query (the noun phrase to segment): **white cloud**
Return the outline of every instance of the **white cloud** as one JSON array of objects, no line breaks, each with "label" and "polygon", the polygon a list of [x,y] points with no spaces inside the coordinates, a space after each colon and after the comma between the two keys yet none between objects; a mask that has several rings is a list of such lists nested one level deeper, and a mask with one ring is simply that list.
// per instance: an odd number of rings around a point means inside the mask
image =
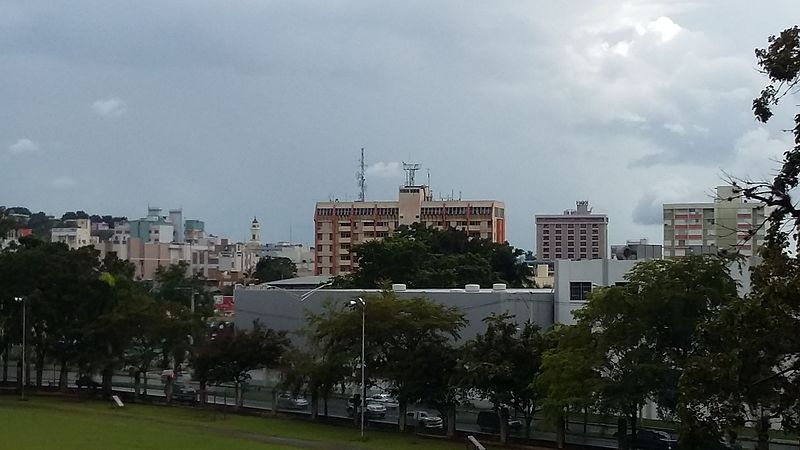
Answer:
[{"label": "white cloud", "polygon": [[91,106],[94,112],[99,115],[105,117],[119,117],[127,112],[127,103],[119,98],[111,97],[112,98],[102,99],[93,102]]},{"label": "white cloud", "polygon": [[[682,27],[674,22],[669,17],[663,16],[655,20],[648,23],[646,29],[659,35],[662,42],[666,42],[672,40],[682,29]],[[636,31],[640,31],[638,27]]]},{"label": "white cloud", "polygon": [[61,176],[56,178],[51,181],[51,186],[55,188],[61,189],[73,187],[76,184],[74,179],[70,177],[66,176]]},{"label": "white cloud", "polygon": [[620,41],[610,48],[610,51],[624,57],[626,57],[629,55],[632,42],[628,41]]},{"label": "white cloud", "polygon": [[380,161],[369,166],[366,170],[366,175],[381,178],[393,178],[400,177],[402,173],[401,163],[397,162],[384,162]]},{"label": "white cloud", "polygon": [[39,150],[39,146],[36,142],[26,138],[20,138],[19,140],[12,144],[8,147],[9,151],[16,154],[27,153],[35,152]]},{"label": "white cloud", "polygon": [[684,135],[686,134],[686,130],[684,126],[680,124],[676,123],[667,123],[663,125],[664,128],[676,134],[680,135]]}]

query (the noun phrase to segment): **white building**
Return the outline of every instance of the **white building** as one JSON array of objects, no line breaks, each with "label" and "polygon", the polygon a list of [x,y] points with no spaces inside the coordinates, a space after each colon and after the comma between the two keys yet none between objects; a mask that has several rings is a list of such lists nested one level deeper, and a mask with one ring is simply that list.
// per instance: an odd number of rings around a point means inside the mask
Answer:
[{"label": "white building", "polygon": [[65,243],[71,249],[77,249],[84,246],[93,245],[100,241],[95,237],[91,236],[91,227],[89,219],[74,219],[67,222],[73,226],[66,227],[54,228],[51,231],[51,242],[58,242]]}]

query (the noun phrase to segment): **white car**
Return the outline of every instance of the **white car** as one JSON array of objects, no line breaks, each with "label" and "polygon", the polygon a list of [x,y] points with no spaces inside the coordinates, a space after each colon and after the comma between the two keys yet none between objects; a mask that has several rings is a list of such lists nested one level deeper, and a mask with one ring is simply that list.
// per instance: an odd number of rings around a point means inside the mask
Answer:
[{"label": "white car", "polygon": [[378,393],[380,394],[375,394],[371,396],[368,400],[370,402],[383,404],[387,408],[391,409],[395,409],[399,407],[399,404],[396,399],[387,393]]},{"label": "white car", "polygon": [[299,397],[294,397],[287,393],[279,395],[277,402],[277,407],[284,409],[305,409],[309,407],[309,403],[306,399]]}]

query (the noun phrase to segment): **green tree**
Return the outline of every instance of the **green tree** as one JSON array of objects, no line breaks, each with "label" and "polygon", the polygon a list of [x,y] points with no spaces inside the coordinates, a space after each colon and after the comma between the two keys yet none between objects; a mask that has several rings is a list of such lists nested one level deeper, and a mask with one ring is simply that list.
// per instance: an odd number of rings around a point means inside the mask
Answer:
[{"label": "green tree", "polygon": [[505,444],[508,434],[508,406],[524,415],[526,428],[526,436],[530,436],[531,424],[536,407],[537,393],[532,382],[539,372],[545,342],[537,325],[527,320],[520,328],[514,320],[514,316],[508,314],[492,315],[484,319],[486,331],[465,344],[463,356],[464,377],[462,383],[477,390],[485,398],[491,401],[499,417],[500,429],[500,441]]},{"label": "green tree", "polygon": [[351,274],[337,279],[337,285],[344,287],[373,288],[382,287],[388,282],[404,283],[417,288],[432,287],[445,288],[460,287],[473,282],[487,287],[494,283],[505,283],[512,287],[528,286],[530,271],[527,265],[519,260],[524,251],[512,247],[506,243],[498,244],[485,239],[468,237],[466,232],[454,229],[436,230],[418,222],[409,226],[402,225],[390,236],[384,239],[371,241],[355,246],[351,251],[358,263],[358,269]]},{"label": "green tree", "polygon": [[277,331],[261,326],[257,321],[251,330],[236,330],[232,328],[228,328],[216,334],[215,338],[209,340],[199,349],[198,353],[194,358],[195,363],[200,372],[201,381],[218,383],[225,382],[233,382],[235,386],[236,407],[240,408],[243,404],[243,389],[250,376],[249,372],[257,369],[276,366],[289,348],[290,343],[285,331]]},{"label": "green tree", "polygon": [[800,330],[800,262],[785,252],[789,244],[786,234],[772,229],[762,252],[763,262],[753,270],[751,293],[723,307],[719,315],[703,329],[700,348],[691,359],[681,383],[681,405],[694,423],[696,431],[688,428],[685,440],[695,443],[706,435],[717,436],[727,428],[736,428],[753,424],[758,433],[758,449],[767,449],[771,419],[779,419],[784,430],[797,430],[800,417],[800,389],[796,380],[800,370],[800,336],[785,330]]},{"label": "green tree", "polygon": [[[365,296],[365,345],[367,376],[373,381],[379,377],[392,383],[392,392],[397,396],[399,404],[399,428],[405,429],[405,410],[408,404],[417,401],[429,401],[433,398],[444,398],[444,394],[432,391],[432,380],[446,378],[440,374],[432,374],[428,371],[420,371],[419,367],[438,367],[436,359],[448,345],[458,337],[458,333],[466,324],[463,314],[454,307],[442,305],[423,298],[401,299],[388,290],[379,295]],[[319,343],[323,352],[328,355],[336,354],[346,355],[351,373],[355,373],[361,353],[362,317],[361,304],[353,306],[329,303],[322,314],[307,313],[310,335],[313,340]]]},{"label": "green tree", "polygon": [[256,265],[255,271],[253,275],[260,283],[291,278],[295,277],[297,273],[297,269],[295,264],[289,258],[265,256],[260,259]]},{"label": "green tree", "polygon": [[189,275],[189,264],[183,261],[176,264],[172,264],[168,266],[158,266],[155,275],[153,293],[157,299],[191,308],[201,317],[210,317],[213,313],[213,298],[210,292],[206,287],[206,281],[200,273]]},{"label": "green tree", "polygon": [[[800,77],[800,28],[794,26],[768,38],[768,48],[756,49],[755,54],[762,73],[767,76],[769,83],[761,92],[760,96],[753,100],[752,109],[757,120],[765,124],[773,117],[774,111],[782,99],[795,93]],[[785,151],[781,163],[781,167],[772,180],[767,181],[749,180],[732,180],[735,185],[742,188],[742,195],[747,198],[763,202],[767,205],[773,207],[770,217],[770,221],[781,223],[787,220],[791,222],[795,233],[800,232],[800,209],[792,196],[800,181],[800,114],[795,114],[792,131],[793,137],[793,146]]]},{"label": "green tree", "polygon": [[582,410],[587,411],[597,403],[596,393],[600,393],[602,380],[596,368],[602,366],[604,354],[597,349],[597,341],[588,327],[575,325],[570,326],[558,325],[546,332],[545,340],[547,349],[543,355],[540,374],[534,379],[534,385],[542,399],[541,406],[545,416],[552,420],[556,426],[558,447],[563,448],[565,427],[565,411],[574,410]]}]

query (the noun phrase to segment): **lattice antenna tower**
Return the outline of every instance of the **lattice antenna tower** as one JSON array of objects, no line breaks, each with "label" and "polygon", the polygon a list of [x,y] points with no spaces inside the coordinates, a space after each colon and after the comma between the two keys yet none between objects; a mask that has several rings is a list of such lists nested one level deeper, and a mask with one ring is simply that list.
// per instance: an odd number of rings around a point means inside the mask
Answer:
[{"label": "lattice antenna tower", "polygon": [[417,171],[421,169],[421,164],[417,163],[407,163],[403,162],[403,169],[406,173],[406,186],[415,186],[415,175]]},{"label": "lattice antenna tower", "polygon": [[365,170],[366,172],[365,161],[365,153],[364,148],[361,148],[361,155],[359,163],[359,169],[356,175],[357,184],[358,186],[358,202],[365,202],[366,187]]}]

